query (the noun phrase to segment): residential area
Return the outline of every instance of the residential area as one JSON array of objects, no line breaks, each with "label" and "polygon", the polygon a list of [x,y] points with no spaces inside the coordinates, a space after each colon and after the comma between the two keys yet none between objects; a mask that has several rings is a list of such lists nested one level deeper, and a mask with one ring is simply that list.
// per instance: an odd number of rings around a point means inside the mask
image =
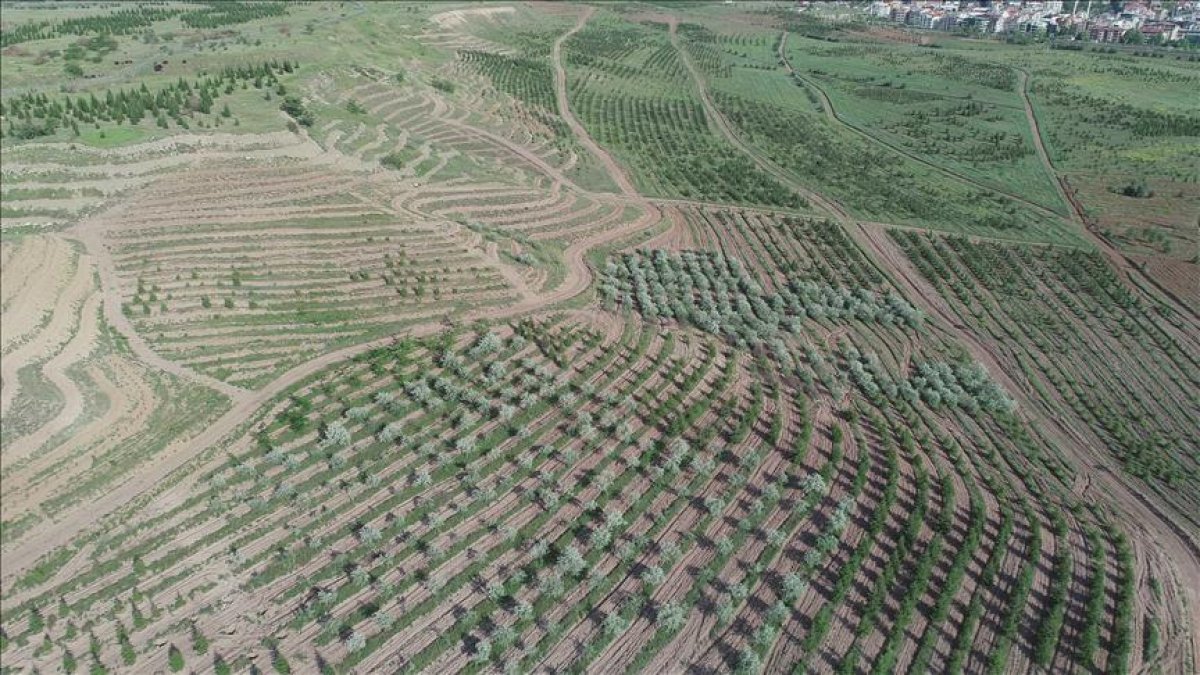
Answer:
[{"label": "residential area", "polygon": [[1200,2],[1106,2],[1086,0],[1031,2],[1012,1],[1006,2],[974,1],[904,2],[899,0],[871,2],[866,9],[868,15],[877,19],[918,29],[987,34],[1037,34],[1102,43],[1200,45]]}]

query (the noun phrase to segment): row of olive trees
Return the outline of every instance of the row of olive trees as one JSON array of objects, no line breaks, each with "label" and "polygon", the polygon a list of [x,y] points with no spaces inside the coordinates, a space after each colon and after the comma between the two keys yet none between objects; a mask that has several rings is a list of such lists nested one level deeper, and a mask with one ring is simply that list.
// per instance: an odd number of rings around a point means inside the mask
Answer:
[{"label": "row of olive trees", "polygon": [[972,414],[979,412],[1012,412],[1016,405],[1014,400],[992,379],[984,366],[977,362],[964,360],[955,362],[927,361],[916,364],[912,375],[896,378],[884,368],[876,353],[861,353],[854,345],[843,344],[840,350],[852,381],[867,396],[873,400],[903,400],[911,404],[922,402],[935,409],[959,407]]},{"label": "row of olive trees", "polygon": [[922,314],[894,291],[883,295],[865,288],[853,289],[836,287],[807,280],[795,280],[768,294],[737,260],[716,252],[686,251],[678,254],[657,250],[650,253],[627,254],[606,265],[599,288],[607,305],[636,309],[647,316],[680,320],[735,341],[756,344],[787,331],[799,332],[805,319],[839,321],[856,320],[891,325],[914,327],[921,321]]}]

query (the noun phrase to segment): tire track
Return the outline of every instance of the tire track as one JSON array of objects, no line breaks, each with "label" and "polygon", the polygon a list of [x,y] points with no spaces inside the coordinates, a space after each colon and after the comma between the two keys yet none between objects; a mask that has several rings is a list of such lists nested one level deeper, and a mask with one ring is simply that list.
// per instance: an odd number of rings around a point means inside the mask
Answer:
[{"label": "tire track", "polygon": [[[975,359],[986,366],[1004,387],[1021,402],[1025,416],[1038,423],[1110,497],[1112,505],[1135,513],[1139,521],[1156,531],[1156,540],[1169,551],[1171,559],[1181,567],[1184,579],[1200,579],[1200,547],[1193,535],[1178,525],[1168,512],[1127,480],[1105,469],[1104,457],[1098,457],[1086,435],[1064,420],[1041,414],[1003,366],[1005,358],[994,346],[977,339],[967,326],[957,319],[941,297],[908,263],[905,257],[886,242],[882,232],[854,222],[843,207],[832,200],[813,201],[833,213],[862,250],[881,267],[901,290],[927,312],[939,318],[948,337],[964,345]],[[1184,588],[1189,612],[1200,606],[1200,588],[1193,584]],[[1193,654],[1200,652],[1200,626],[1194,621],[1191,625],[1190,650]],[[810,85],[820,93],[826,114],[840,123],[825,92],[814,85]],[[782,34],[779,51],[780,59],[790,73],[796,74],[786,59],[785,47],[787,31]],[[699,84],[706,109],[716,121],[721,119],[706,96],[704,86]],[[703,81],[682,49],[687,69],[698,83]],[[1008,195],[1060,220],[1058,215],[1029,201]],[[784,184],[803,194],[808,191],[789,178]],[[678,44],[672,16],[670,30],[673,43]],[[746,150],[750,157],[759,163],[755,155]],[[734,143],[745,150],[746,145]],[[1084,232],[1094,235],[1084,226]]]}]

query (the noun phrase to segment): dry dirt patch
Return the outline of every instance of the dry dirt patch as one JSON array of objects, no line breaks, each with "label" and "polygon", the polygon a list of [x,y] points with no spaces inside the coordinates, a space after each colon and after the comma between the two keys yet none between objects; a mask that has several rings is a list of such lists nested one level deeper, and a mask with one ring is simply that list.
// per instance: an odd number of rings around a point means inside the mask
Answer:
[{"label": "dry dirt patch", "polygon": [[453,10],[433,15],[430,20],[443,28],[452,28],[462,26],[470,20],[477,18],[492,20],[502,15],[510,14],[515,12],[515,8],[511,6],[492,6],[469,9]]}]

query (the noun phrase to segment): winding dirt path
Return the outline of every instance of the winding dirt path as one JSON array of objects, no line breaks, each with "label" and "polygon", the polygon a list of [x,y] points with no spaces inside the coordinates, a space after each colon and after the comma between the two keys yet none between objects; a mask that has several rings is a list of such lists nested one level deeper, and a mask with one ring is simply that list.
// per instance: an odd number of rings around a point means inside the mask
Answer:
[{"label": "winding dirt path", "polygon": [[102,239],[103,227],[102,223],[93,223],[89,226],[82,224],[69,232],[87,248],[88,252],[96,259],[104,301],[103,305],[104,319],[124,337],[128,346],[138,359],[155,368],[213,389],[236,401],[250,396],[247,390],[198,372],[165,358],[154,351],[121,310],[123,300],[116,278],[115,266],[110,252]]},{"label": "winding dirt path", "polygon": [[[113,264],[97,227],[74,231],[98,260],[104,293],[104,318],[126,337],[135,355],[148,365],[203,384],[229,396],[232,407],[195,437],[174,441],[158,455],[155,462],[104,495],[67,513],[41,536],[5,554],[5,577],[18,574],[42,555],[69,542],[87,528],[151,490],[209,448],[228,441],[270,401],[329,366],[393,342],[398,336],[378,339],[326,353],[292,368],[258,391],[248,391],[185,368],[156,354],[120,312],[121,298],[115,284]],[[963,344],[1016,396],[1024,400],[1023,390],[1005,372],[993,346],[979,340],[955,318],[942,298],[889,242],[883,230],[856,223],[842,205],[800,185],[780,167],[762,157],[740,139],[714,105],[702,78],[678,40],[675,18],[669,22],[670,37],[697,86],[708,118],[725,138],[764,170],[835,217],[910,298],[940,320],[940,329]],[[594,277],[585,257],[590,249],[620,240],[658,223],[662,216],[655,204],[638,193],[631,179],[615,159],[592,139],[570,110],[562,48],[566,40],[583,29],[595,8],[585,7],[574,26],[555,41],[552,52],[558,112],[582,146],[595,156],[620,190],[621,196],[603,195],[615,203],[639,207],[643,212],[637,219],[571,243],[564,252],[565,278],[551,292],[529,294],[513,305],[472,311],[455,319],[458,324],[480,319],[505,320],[544,309],[585,292]],[[1037,420],[1072,455],[1086,473],[1150,529],[1160,535],[1157,539],[1181,568],[1183,581],[1200,579],[1200,555],[1195,542],[1144,496],[1128,486],[1121,477],[1107,472],[1085,436],[1065,422],[1051,419]],[[556,181],[588,196],[595,194],[578,188],[559,170],[529,150],[505,138],[446,117],[440,121],[498,143]],[[432,335],[446,328],[442,320],[414,325],[403,335],[416,338]],[[1200,588],[1184,586],[1190,609],[1200,604]],[[844,125],[837,117],[824,91],[817,87],[827,117]],[[1022,400],[1025,414],[1044,419],[1028,401]],[[1192,623],[1192,652],[1196,653],[1197,626]],[[171,489],[185,489],[196,474]],[[1040,154],[1049,162],[1035,129]],[[1053,213],[1033,203],[1013,197],[1045,212]],[[1026,95],[1027,113],[1036,125]],[[997,190],[968,181],[991,191]]]},{"label": "winding dirt path", "polygon": [[1029,75],[1024,69],[1017,69],[1019,84],[1019,89],[1022,99],[1026,117],[1029,124],[1036,151],[1046,171],[1054,180],[1055,187],[1063,203],[1072,206],[1071,215],[1080,225],[1084,225],[1082,214],[1077,208],[1075,203],[1068,195],[1050,159],[1044,143],[1037,119],[1028,94]]},{"label": "winding dirt path", "polygon": [[[1069,455],[1091,487],[1099,489],[1109,503],[1130,515],[1129,526],[1135,532],[1140,530],[1143,540],[1153,542],[1164,549],[1180,573],[1182,591],[1186,597],[1186,613],[1192,619],[1200,600],[1200,545],[1192,534],[1178,524],[1169,511],[1118,472],[1108,470],[1106,457],[1093,448],[1102,447],[1086,428],[1077,428],[1069,420],[1042,412],[1025,388],[1013,380],[1004,366],[1004,359],[995,346],[977,338],[954,314],[941,296],[908,261],[906,256],[891,242],[883,229],[858,224],[847,229],[858,244],[875,260],[882,265],[904,293],[925,311],[938,318],[948,336],[960,342],[1019,403],[1019,414],[1033,422]],[[1190,620],[1190,653],[1200,654],[1200,624]]]},{"label": "winding dirt path", "polygon": [[641,196],[624,170],[612,157],[608,152],[596,143],[570,110],[567,88],[567,79],[562,57],[562,47],[565,41],[582,29],[595,10],[589,6],[584,8],[575,25],[555,41],[552,48],[552,58],[555,76],[555,95],[560,116],[583,146],[598,159],[623,194],[641,201]]},{"label": "winding dirt path", "polygon": [[[75,380],[68,375],[67,370],[87,358],[96,349],[99,325],[98,318],[101,297],[93,291],[88,294],[82,305],[76,331],[60,351],[42,365],[40,369],[43,377],[60,392],[63,398],[63,406],[56,416],[28,435],[16,439],[0,456],[0,467],[5,468],[27,457],[60,432],[70,427],[84,412],[84,396]],[[81,260],[81,265],[88,264]]]},{"label": "winding dirt path", "polygon": [[[336,363],[393,343],[400,337],[421,338],[435,334],[447,328],[443,320],[415,325],[402,335],[385,337],[323,354],[289,370],[259,390],[251,391],[242,390],[230,409],[196,436],[174,442],[160,452],[155,462],[106,494],[63,514],[54,526],[35,539],[22,542],[19,547],[5,553],[4,577],[8,578],[21,573],[43,555],[68,543],[89,526],[150,490],[207,449],[231,438],[227,438],[253,417],[256,412],[274,398],[307,378]],[[573,243],[564,253],[567,272],[564,281],[550,293],[530,296],[514,305],[470,312],[456,319],[456,323],[466,324],[479,319],[502,320],[537,311],[574,297],[588,288],[592,279],[592,272],[585,259],[587,251],[594,247],[631,235],[658,222],[659,214],[654,210],[627,224]]]},{"label": "winding dirt path", "polygon": [[[69,245],[61,238],[53,237],[44,241],[53,257],[47,258],[48,267],[43,269],[31,268],[23,272],[31,278],[44,276],[47,285],[40,289],[35,282],[28,292],[34,302],[20,312],[7,313],[4,317],[4,341],[7,348],[13,338],[24,339],[0,358],[0,416],[8,415],[20,389],[19,372],[27,366],[40,364],[60,353],[70,341],[81,322],[81,308],[93,292],[91,271],[82,257],[71,254]],[[14,276],[11,272],[4,277],[6,282]],[[12,272],[21,271],[20,266]]]},{"label": "winding dirt path", "polygon": [[753,161],[760,169],[771,175],[821,209],[844,221],[848,221],[852,218],[843,206],[801,185],[783,168],[762,156],[735,133],[732,127],[713,102],[704,79],[695,66],[687,51],[679,42],[677,30],[678,17],[668,16],[668,32],[670,40],[695,84],[708,120],[713,127],[731,144]]},{"label": "winding dirt path", "polygon": [[[1105,456],[1093,448],[1101,447],[1088,430],[1075,428],[1069,421],[1042,413],[1025,393],[1029,388],[1019,385],[1002,365],[1006,361],[998,346],[979,339],[955,316],[939,293],[914,269],[903,254],[891,244],[883,228],[855,222],[840,204],[826,197],[812,200],[835,215],[860,248],[881,267],[906,295],[925,311],[939,319],[939,328],[948,338],[959,341],[1021,404],[1022,414],[1036,422],[1073,459],[1094,485],[1108,495],[1112,503],[1134,517],[1145,537],[1163,547],[1178,567],[1184,580],[1200,580],[1200,545],[1192,534],[1180,526],[1167,510],[1124,477],[1107,469]],[[783,173],[770,170],[771,163],[763,160],[741,143],[712,105],[700,75],[678,43],[675,29],[676,21],[673,16],[668,23],[671,39],[683,57],[685,65],[700,89],[702,101],[710,117],[734,145],[744,151],[762,167],[783,180],[784,184],[806,196],[812,193]],[[1025,88],[1028,80],[1023,79],[1021,89],[1040,155],[1049,163]],[[1191,615],[1200,604],[1200,585],[1185,581],[1183,591],[1187,599],[1187,612]],[[811,85],[819,92],[826,115],[873,141],[878,140],[839,119],[825,93],[819,86]],[[1131,264],[1102,241],[1098,241],[1100,248],[1122,269],[1128,273]],[[1190,621],[1190,652],[1200,655],[1200,623]],[[787,35],[785,30],[780,41],[779,55],[788,72],[796,74],[787,61],[784,47]],[[1062,217],[1033,202],[1009,195],[1058,219]],[[1083,225],[1083,232],[1095,241],[1096,235]],[[968,182],[993,191],[997,191],[964,178]],[[1058,176],[1049,165],[1050,176]]]}]

